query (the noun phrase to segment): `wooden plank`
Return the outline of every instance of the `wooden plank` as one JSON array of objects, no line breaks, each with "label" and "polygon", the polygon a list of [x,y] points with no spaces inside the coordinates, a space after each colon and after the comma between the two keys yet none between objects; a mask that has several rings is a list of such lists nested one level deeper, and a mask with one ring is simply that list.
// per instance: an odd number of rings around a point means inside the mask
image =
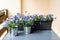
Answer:
[{"label": "wooden plank", "polygon": [[7,33],[8,31],[9,30],[5,27],[3,27],[0,31],[0,38],[7,29]]}]

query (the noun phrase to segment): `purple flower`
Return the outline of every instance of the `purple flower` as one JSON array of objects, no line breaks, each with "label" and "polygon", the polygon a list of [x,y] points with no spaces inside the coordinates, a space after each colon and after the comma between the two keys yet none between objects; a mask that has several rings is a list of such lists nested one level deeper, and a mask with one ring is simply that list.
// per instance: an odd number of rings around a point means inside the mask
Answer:
[{"label": "purple flower", "polygon": [[46,16],[53,16],[53,14],[49,14]]},{"label": "purple flower", "polygon": [[35,16],[39,16],[36,14],[32,15]]},{"label": "purple flower", "polygon": [[26,16],[24,16],[23,20],[26,21],[28,20],[28,17]]},{"label": "purple flower", "polygon": [[22,15],[19,13],[17,13],[17,16],[20,17]]},{"label": "purple flower", "polygon": [[22,16],[19,17],[22,18]]},{"label": "purple flower", "polygon": [[39,15],[39,17],[43,17],[43,15]]},{"label": "purple flower", "polygon": [[9,21],[14,22],[15,19],[12,15],[9,20]]},{"label": "purple flower", "polygon": [[18,18],[15,14],[15,19],[17,19]]},{"label": "purple flower", "polygon": [[32,16],[28,17],[32,20],[35,18]]},{"label": "purple flower", "polygon": [[46,18],[43,18],[43,21],[46,21]]},{"label": "purple flower", "polygon": [[9,21],[8,17],[7,19],[6,17],[6,21]]}]

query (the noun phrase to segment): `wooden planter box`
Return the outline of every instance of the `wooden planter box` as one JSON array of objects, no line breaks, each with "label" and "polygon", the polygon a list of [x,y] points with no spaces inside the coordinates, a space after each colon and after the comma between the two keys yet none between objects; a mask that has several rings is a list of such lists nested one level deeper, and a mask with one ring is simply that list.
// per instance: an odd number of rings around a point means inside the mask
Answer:
[{"label": "wooden planter box", "polygon": [[52,21],[41,21],[40,28],[40,30],[51,30]]},{"label": "wooden planter box", "polygon": [[31,32],[36,32],[34,31],[40,30],[40,21],[34,21],[34,24],[31,28]]},{"label": "wooden planter box", "polygon": [[35,21],[35,23],[32,28],[31,30],[33,31],[40,30],[51,30],[52,21]]}]

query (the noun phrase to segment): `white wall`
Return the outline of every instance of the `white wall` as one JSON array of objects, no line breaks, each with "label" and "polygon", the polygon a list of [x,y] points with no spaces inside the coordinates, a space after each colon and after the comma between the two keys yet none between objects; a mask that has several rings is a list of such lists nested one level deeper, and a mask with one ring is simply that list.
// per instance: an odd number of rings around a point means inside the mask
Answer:
[{"label": "white wall", "polygon": [[49,0],[22,0],[22,12],[24,15],[28,15],[24,12],[26,11],[32,15],[35,14],[40,14],[38,13],[42,14],[40,13],[45,14],[49,13]]},{"label": "white wall", "polygon": [[8,9],[9,11],[9,17],[10,15],[14,15],[18,12],[21,12],[21,0],[0,0],[0,9]]},{"label": "white wall", "polygon": [[50,12],[53,13],[56,18],[53,22],[52,27],[53,31],[60,37],[60,0],[51,0],[50,3]]}]

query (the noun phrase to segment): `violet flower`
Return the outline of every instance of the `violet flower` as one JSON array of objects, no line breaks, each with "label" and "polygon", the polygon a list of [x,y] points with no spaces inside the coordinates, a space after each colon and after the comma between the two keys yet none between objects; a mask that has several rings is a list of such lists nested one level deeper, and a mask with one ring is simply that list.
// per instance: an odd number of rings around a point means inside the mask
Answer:
[{"label": "violet flower", "polygon": [[24,16],[23,20],[26,21],[28,20],[28,17],[26,16]]},{"label": "violet flower", "polygon": [[14,20],[14,17],[11,16],[9,20],[9,21],[14,22],[15,18]]},{"label": "violet flower", "polygon": [[18,18],[16,14],[15,16],[15,20]]},{"label": "violet flower", "polygon": [[46,21],[46,18],[43,18],[43,21]]},{"label": "violet flower", "polygon": [[49,14],[46,16],[48,16],[52,17],[53,15],[54,14]]},{"label": "violet flower", "polygon": [[20,17],[22,15],[19,13],[17,13],[17,16]]},{"label": "violet flower", "polygon": [[34,20],[34,17],[32,16],[28,17],[32,20]]},{"label": "violet flower", "polygon": [[39,17],[43,17],[43,15],[39,15]]}]

